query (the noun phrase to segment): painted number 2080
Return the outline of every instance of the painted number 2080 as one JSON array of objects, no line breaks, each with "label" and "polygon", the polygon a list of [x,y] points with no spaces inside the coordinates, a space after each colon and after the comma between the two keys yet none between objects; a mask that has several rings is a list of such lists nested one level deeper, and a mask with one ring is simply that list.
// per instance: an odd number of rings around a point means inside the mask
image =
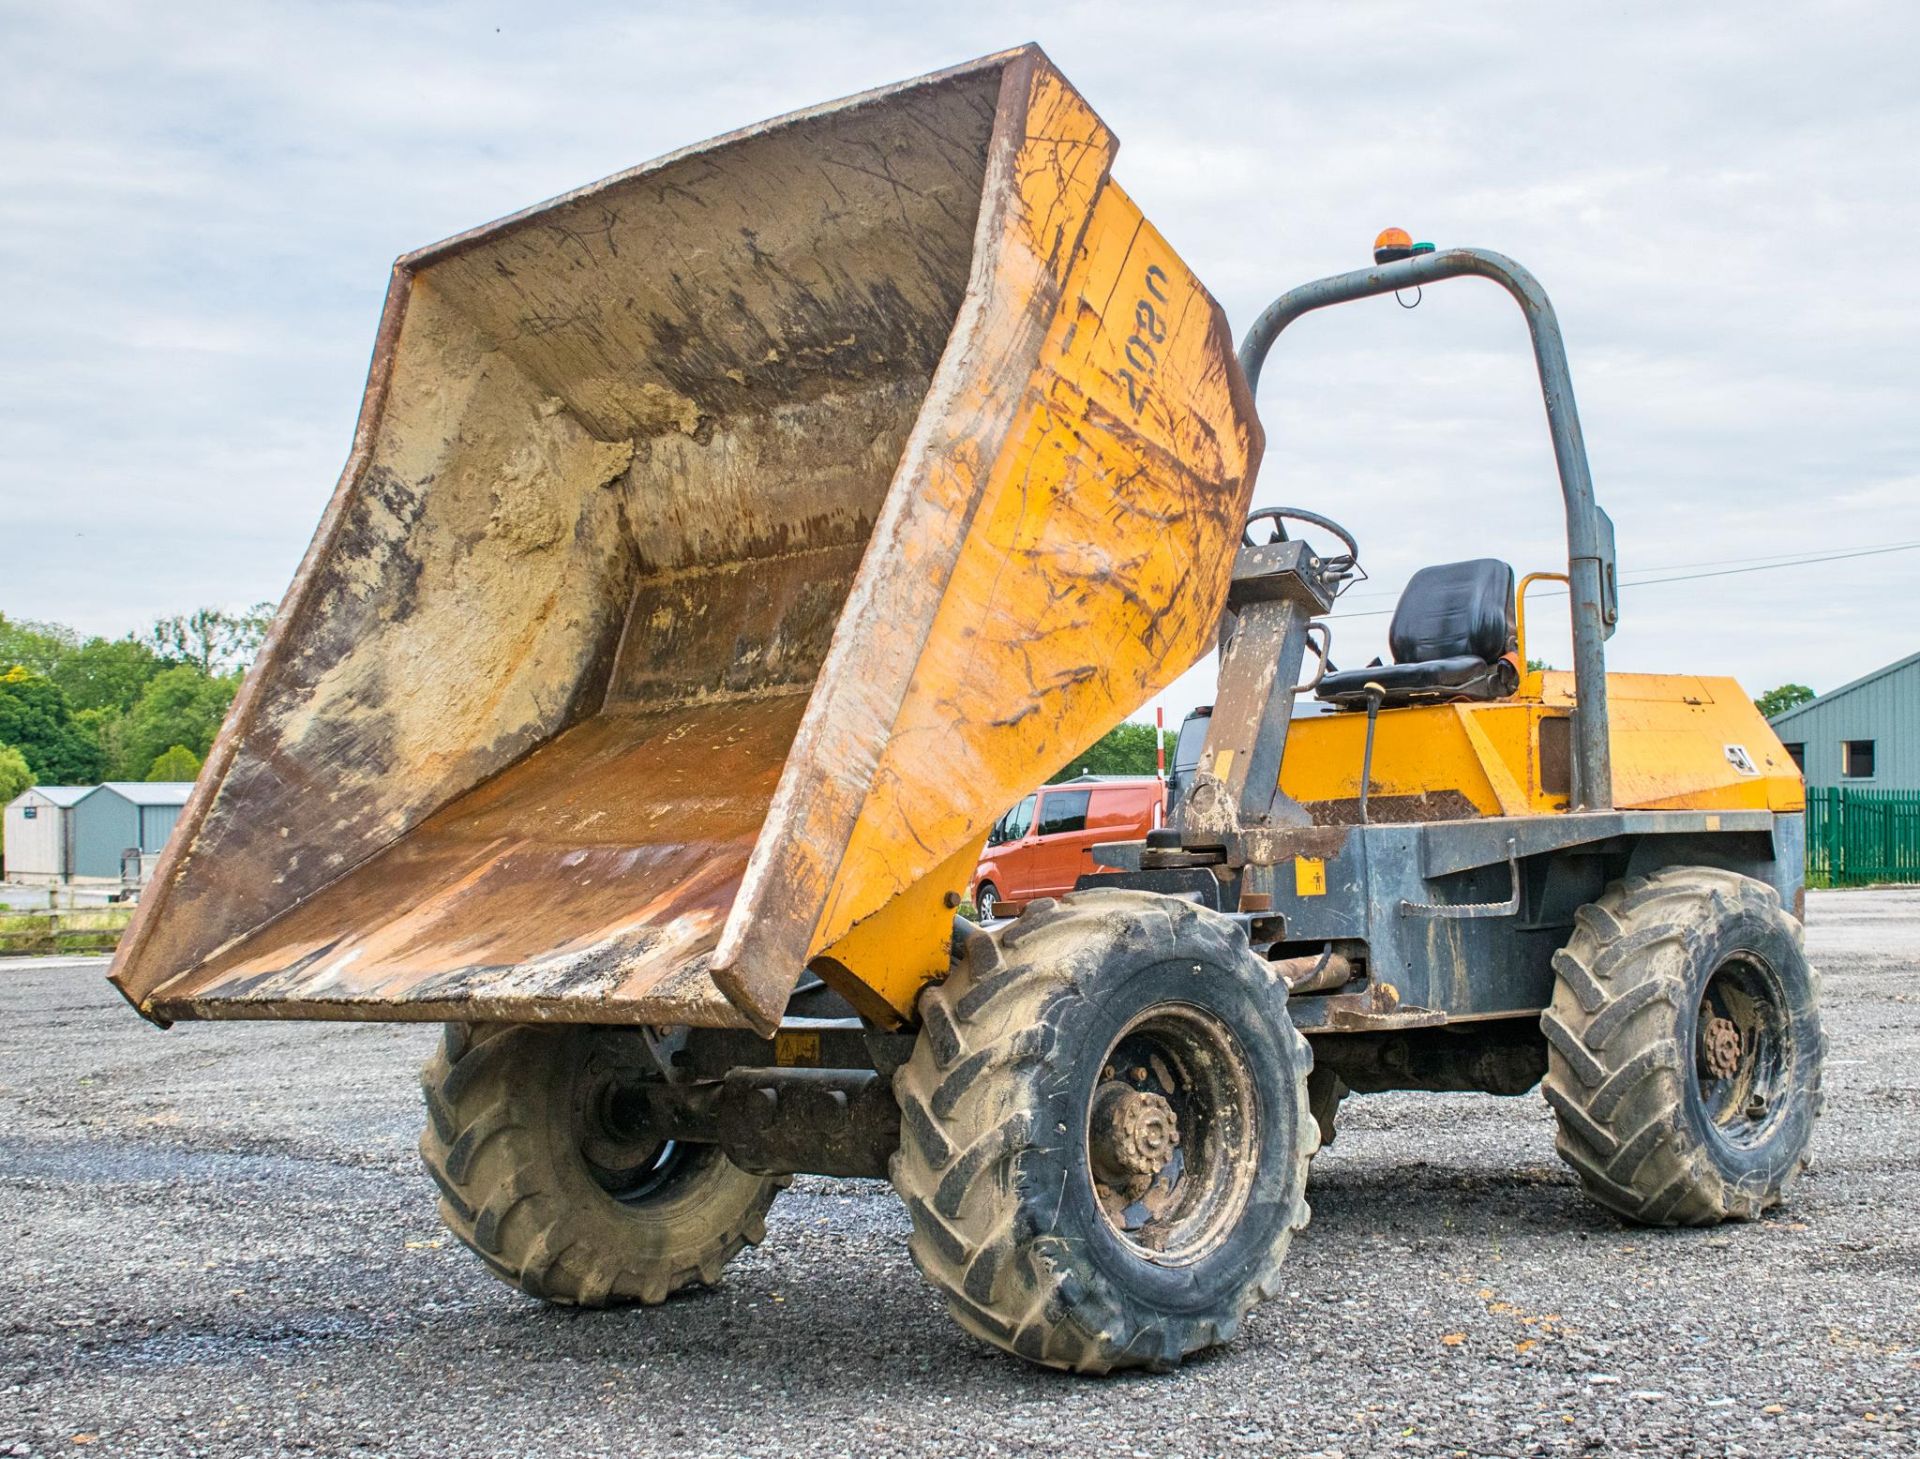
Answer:
[{"label": "painted number 2080", "polygon": [[1167,273],[1158,264],[1147,267],[1144,279],[1144,291],[1134,307],[1134,329],[1125,342],[1124,351],[1126,366],[1118,372],[1118,378],[1125,384],[1133,414],[1139,415],[1145,404],[1148,388],[1158,363],[1157,349],[1166,339],[1167,323],[1160,307],[1168,304]]}]

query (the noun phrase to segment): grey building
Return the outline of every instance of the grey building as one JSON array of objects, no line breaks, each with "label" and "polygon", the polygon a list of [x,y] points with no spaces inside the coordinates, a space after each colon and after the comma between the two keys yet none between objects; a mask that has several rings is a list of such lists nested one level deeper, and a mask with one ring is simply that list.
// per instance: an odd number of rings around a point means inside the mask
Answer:
[{"label": "grey building", "polygon": [[192,789],[192,782],[106,782],[87,793],[72,806],[72,875],[75,880],[121,882],[124,854],[137,849],[147,859],[162,850]]},{"label": "grey building", "polygon": [[1920,791],[1920,653],[1916,653],[1772,718],[1770,724],[1802,770],[1809,789],[1840,787],[1868,790]]},{"label": "grey building", "polygon": [[4,856],[6,881],[49,886],[68,884],[72,880],[74,847],[72,813],[78,802],[93,792],[92,786],[39,786],[28,789],[6,805],[4,812]]}]

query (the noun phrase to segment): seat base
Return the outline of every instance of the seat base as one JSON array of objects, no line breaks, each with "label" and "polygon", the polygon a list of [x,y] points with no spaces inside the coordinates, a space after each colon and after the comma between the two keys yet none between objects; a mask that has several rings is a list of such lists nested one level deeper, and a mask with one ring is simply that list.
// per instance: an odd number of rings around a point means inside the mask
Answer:
[{"label": "seat base", "polygon": [[1503,658],[1490,662],[1474,656],[1466,655],[1409,663],[1376,666],[1328,673],[1315,690],[1315,698],[1345,708],[1364,708],[1368,701],[1367,685],[1376,684],[1384,691],[1382,707],[1454,700],[1491,700],[1509,697],[1518,689],[1518,671],[1511,659]]}]

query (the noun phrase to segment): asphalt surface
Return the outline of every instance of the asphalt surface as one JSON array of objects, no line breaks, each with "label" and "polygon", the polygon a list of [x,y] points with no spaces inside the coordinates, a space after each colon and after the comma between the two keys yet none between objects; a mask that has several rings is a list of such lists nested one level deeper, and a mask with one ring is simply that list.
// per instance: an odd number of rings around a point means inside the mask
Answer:
[{"label": "asphalt surface", "polygon": [[1584,1201],[1553,1153],[1551,1120],[1538,1097],[1383,1095],[1352,1101],[1314,1173],[1312,1226],[1294,1246],[1289,1293],[1253,1313],[1239,1342],[1166,1378],[1075,1379],[1032,1370],[961,1335],[908,1263],[905,1218],[886,1186],[803,1180],[775,1205],[765,1246],[738,1259],[720,1288],[649,1310],[583,1313],[547,1309],[498,1284],[441,1232],[412,1147],[420,1116],[413,1077],[435,1034],[427,1028],[290,1025],[146,1027],[102,983],[97,959],[0,967],[0,1455],[403,1455],[1147,1455],[1920,1454],[1920,891],[1815,894],[1808,943],[1826,976],[1830,1098],[1813,1168],[1789,1208],[1762,1222],[1700,1233],[1630,1230]]}]

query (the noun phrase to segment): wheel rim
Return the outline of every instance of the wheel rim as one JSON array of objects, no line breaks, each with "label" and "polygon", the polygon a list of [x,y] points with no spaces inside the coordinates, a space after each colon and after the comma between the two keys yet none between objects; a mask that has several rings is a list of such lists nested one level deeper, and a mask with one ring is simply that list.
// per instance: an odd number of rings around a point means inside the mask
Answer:
[{"label": "wheel rim", "polygon": [[642,1091],[605,1073],[587,1081],[588,1087],[578,1107],[579,1153],[595,1185],[621,1205],[640,1205],[668,1186],[689,1160],[691,1146],[650,1133],[647,1102]]},{"label": "wheel rim", "polygon": [[997,894],[990,884],[979,891],[976,905],[982,920],[990,920],[994,918],[997,905]]},{"label": "wheel rim", "polygon": [[1793,1058],[1792,1028],[1784,992],[1772,968],[1752,953],[1738,953],[1722,961],[1707,982],[1695,1020],[1695,1089],[1708,1124],[1724,1141],[1741,1148],[1765,1143],[1788,1105]]},{"label": "wheel rim", "polygon": [[1214,1017],[1190,1005],[1165,1005],[1140,1015],[1123,1030],[1106,1055],[1086,1113],[1087,1171],[1108,1226],[1132,1252],[1159,1265],[1186,1265],[1201,1259],[1227,1239],[1247,1206],[1254,1183],[1260,1112],[1248,1061],[1230,1031]]}]

